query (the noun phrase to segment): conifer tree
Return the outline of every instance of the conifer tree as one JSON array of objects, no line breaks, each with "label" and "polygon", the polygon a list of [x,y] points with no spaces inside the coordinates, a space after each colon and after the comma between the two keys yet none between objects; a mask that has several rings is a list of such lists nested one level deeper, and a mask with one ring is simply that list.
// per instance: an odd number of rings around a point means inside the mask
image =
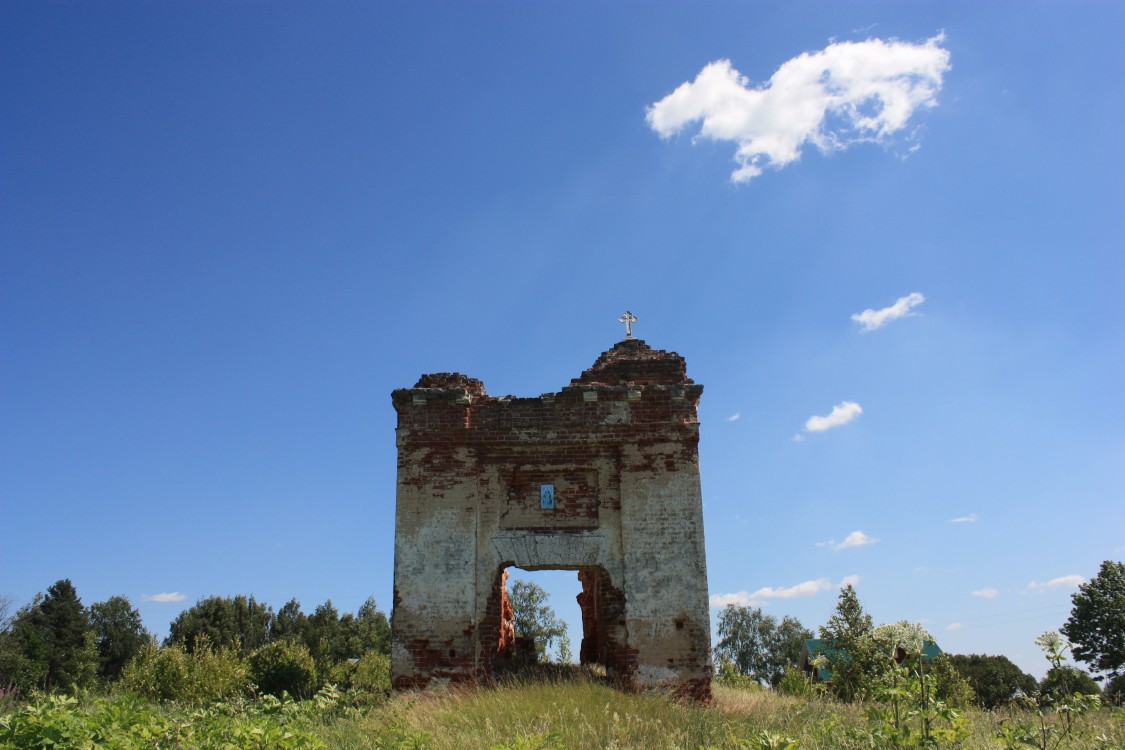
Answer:
[{"label": "conifer tree", "polygon": [[835,612],[826,624],[820,630],[832,674],[830,685],[833,693],[842,700],[851,701],[862,698],[870,675],[877,674],[881,667],[872,637],[874,630],[872,617],[864,611],[853,586],[849,583],[841,590]]},{"label": "conifer tree", "polygon": [[39,597],[18,613],[12,626],[12,637],[19,655],[18,677],[25,687],[36,687],[47,690],[69,690],[90,685],[95,678],[97,667],[97,652],[95,638],[87,610],[82,604],[70,579],[61,579],[48,588],[46,595]]}]

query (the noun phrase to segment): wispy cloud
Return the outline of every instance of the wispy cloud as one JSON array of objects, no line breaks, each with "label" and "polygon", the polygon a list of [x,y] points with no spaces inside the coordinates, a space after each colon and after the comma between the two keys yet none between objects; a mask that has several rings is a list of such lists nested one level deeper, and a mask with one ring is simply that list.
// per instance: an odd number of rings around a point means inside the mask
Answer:
[{"label": "wispy cloud", "polygon": [[671,93],[649,107],[646,119],[651,128],[663,138],[671,137],[698,120],[699,138],[737,143],[732,182],[746,182],[761,174],[766,166],[779,169],[799,159],[806,144],[812,144],[824,153],[847,150],[853,144],[866,142],[885,143],[905,128],[916,110],[935,106],[945,72],[950,69],[950,53],[941,47],[945,37],[940,34],[920,44],[883,39],[834,43],[820,51],[806,52],[782,64],[766,83],[756,85],[734,68],[730,60],[722,59],[706,65],[693,81],[683,83]]},{"label": "wispy cloud", "polygon": [[958,524],[965,523],[974,523],[978,520],[977,513],[971,513],[964,516],[949,519],[948,523]]},{"label": "wispy cloud", "polygon": [[150,602],[169,603],[182,602],[187,598],[186,594],[178,592],[168,592],[149,595],[143,595],[141,598],[142,601]]},{"label": "wispy cloud", "polygon": [[843,588],[848,585],[855,586],[859,584],[862,579],[860,575],[853,574],[844,577],[839,584],[839,588]]},{"label": "wispy cloud", "polygon": [[962,623],[958,622],[952,622],[944,629],[948,632],[955,632],[961,630],[963,627]]},{"label": "wispy cloud", "polygon": [[1029,583],[1027,587],[1030,590],[1050,590],[1068,588],[1076,588],[1087,581],[1082,575],[1073,574],[1054,578],[1047,581]]},{"label": "wispy cloud", "polygon": [[971,596],[986,599],[994,599],[999,593],[997,589],[992,587],[987,587],[981,589],[975,590],[971,592]]},{"label": "wispy cloud", "polygon": [[726,421],[731,422],[738,421],[741,417],[741,412],[739,411],[730,416],[726,417]]},{"label": "wispy cloud", "polygon": [[851,319],[863,325],[865,331],[870,331],[878,329],[890,322],[911,314],[910,310],[924,302],[925,298],[920,292],[914,292],[906,296],[897,299],[895,303],[889,306],[878,310],[872,309],[867,309],[860,313],[851,315]]},{"label": "wispy cloud", "polygon": [[836,551],[873,544],[879,541],[878,539],[870,536],[859,529],[848,534],[842,542],[837,543],[835,539],[815,543],[819,547],[828,547]]},{"label": "wispy cloud", "polygon": [[832,408],[831,413],[825,416],[812,416],[806,421],[804,429],[809,432],[822,432],[846,424],[864,413],[862,408],[857,402],[846,401]]},{"label": "wispy cloud", "polygon": [[789,599],[810,597],[822,592],[830,590],[832,586],[829,578],[820,578],[803,582],[793,586],[780,588],[766,587],[761,588],[751,593],[744,591],[735,593],[715,594],[710,597],[710,607],[720,608],[733,604],[740,606],[757,606],[771,599]]}]

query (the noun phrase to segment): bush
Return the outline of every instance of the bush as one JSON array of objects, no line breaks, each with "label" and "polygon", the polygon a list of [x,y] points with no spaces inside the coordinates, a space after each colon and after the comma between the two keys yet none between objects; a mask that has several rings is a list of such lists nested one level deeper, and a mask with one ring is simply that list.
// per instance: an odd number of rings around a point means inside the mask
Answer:
[{"label": "bush", "polygon": [[355,691],[376,694],[389,695],[391,688],[390,674],[391,670],[391,660],[389,656],[373,651],[369,651],[362,656],[356,666],[352,676],[351,689]]},{"label": "bush", "polygon": [[933,697],[943,702],[948,706],[959,709],[963,709],[975,704],[977,699],[976,693],[968,680],[964,678],[956,668],[948,655],[940,654],[926,664],[927,676],[933,680]]},{"label": "bush", "polygon": [[1060,693],[1065,694],[1100,695],[1101,689],[1089,674],[1082,670],[1074,667],[1064,665],[1051,668],[1040,684],[1040,691],[1045,696],[1053,696]]},{"label": "bush", "polygon": [[320,686],[333,685],[340,689],[347,690],[351,688],[358,660],[346,659],[346,660],[332,664],[326,669],[322,666],[318,668],[317,673]]},{"label": "bush", "polygon": [[178,701],[193,705],[204,705],[249,692],[250,686],[248,665],[236,655],[234,648],[212,649],[207,643],[196,643],[195,652],[188,654],[182,645],[157,646],[149,645],[125,666],[118,687],[120,692],[133,693],[158,701]]},{"label": "bush", "polygon": [[282,640],[267,645],[253,652],[250,657],[250,674],[261,692],[280,697],[286,693],[295,698],[302,699],[312,695],[316,686],[316,671],[313,659],[305,645],[293,640]]},{"label": "bush", "polygon": [[984,708],[991,709],[1008,704],[1019,697],[1033,695],[1038,692],[1038,682],[1033,676],[1025,673],[1006,657],[997,655],[953,655],[948,657],[950,663],[964,679],[968,681],[977,697],[978,704]]},{"label": "bush", "polygon": [[803,670],[796,666],[791,665],[786,671],[778,685],[778,689],[781,693],[797,697],[810,697],[814,692],[808,675]]},{"label": "bush", "polygon": [[762,684],[753,677],[740,671],[736,664],[727,658],[720,656],[714,680],[717,684],[727,687],[740,689],[759,690],[763,689]]},{"label": "bush", "polygon": [[198,750],[320,750],[326,744],[314,734],[314,722],[332,710],[335,700],[330,696],[299,706],[269,698],[258,700],[238,700],[205,708],[189,708],[181,706],[158,707],[134,696],[117,696],[111,699],[100,698],[81,702],[70,696],[46,695],[20,707],[0,718],[0,748],[15,750],[39,750],[43,748],[103,748],[117,750],[149,750],[153,748],[190,748]]}]

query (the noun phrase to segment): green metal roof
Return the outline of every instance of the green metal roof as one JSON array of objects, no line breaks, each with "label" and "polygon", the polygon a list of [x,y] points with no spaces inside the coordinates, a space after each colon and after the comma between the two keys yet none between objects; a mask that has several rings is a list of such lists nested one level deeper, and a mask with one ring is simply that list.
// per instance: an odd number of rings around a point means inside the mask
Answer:
[{"label": "green metal roof", "polygon": [[[838,659],[836,650],[826,646],[823,639],[804,639],[804,645],[808,652],[810,663],[818,654],[824,654],[830,663],[840,660],[845,660],[849,657],[844,652]],[[923,641],[922,658],[926,660],[930,660],[943,653],[940,647],[934,641]],[[832,676],[832,670],[826,666],[816,670],[816,676],[822,681],[830,681]]]}]

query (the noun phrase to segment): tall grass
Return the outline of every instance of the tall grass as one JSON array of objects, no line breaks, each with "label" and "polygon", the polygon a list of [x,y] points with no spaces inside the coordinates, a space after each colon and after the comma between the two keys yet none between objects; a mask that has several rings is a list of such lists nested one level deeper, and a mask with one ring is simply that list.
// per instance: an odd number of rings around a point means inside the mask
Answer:
[{"label": "tall grass", "polygon": [[[738,750],[798,747],[802,750],[832,750],[885,747],[871,730],[863,706],[844,705],[825,700],[790,698],[765,689],[715,687],[715,701],[710,707],[678,703],[660,694],[628,695],[591,679],[543,680],[516,678],[493,689],[451,690],[443,692],[397,696],[370,712],[342,717],[321,726],[321,735],[328,747],[350,750],[387,750],[626,750],[705,749]],[[1090,717],[1090,731],[1066,747],[1125,750],[1125,718],[1120,711],[1103,711]],[[1001,722],[1019,717],[998,713],[970,711],[971,735],[959,747],[968,750],[1002,750],[996,734]]]},{"label": "tall grass", "polygon": [[[867,715],[872,706],[839,704],[823,699],[792,698],[757,686],[715,687],[713,706],[678,703],[661,694],[624,694],[589,676],[561,680],[557,674],[549,679],[526,677],[507,678],[496,687],[401,694],[385,700],[382,693],[357,695],[326,688],[309,701],[238,697],[201,708],[178,702],[154,703],[137,696],[94,697],[32,696],[31,701],[0,704],[0,749],[27,750],[34,748],[175,748],[201,750],[336,748],[343,750],[621,750],[827,750],[878,749],[904,745],[903,737],[884,732],[885,724]],[[998,739],[1007,729],[1025,722],[1035,713],[1014,707],[994,712],[968,711],[969,729],[956,744],[939,739],[932,747],[972,750],[1011,750],[1040,743]],[[1125,713],[1117,708],[1091,711],[1077,718],[1080,731],[1060,738],[1049,750],[1125,750]]]}]

